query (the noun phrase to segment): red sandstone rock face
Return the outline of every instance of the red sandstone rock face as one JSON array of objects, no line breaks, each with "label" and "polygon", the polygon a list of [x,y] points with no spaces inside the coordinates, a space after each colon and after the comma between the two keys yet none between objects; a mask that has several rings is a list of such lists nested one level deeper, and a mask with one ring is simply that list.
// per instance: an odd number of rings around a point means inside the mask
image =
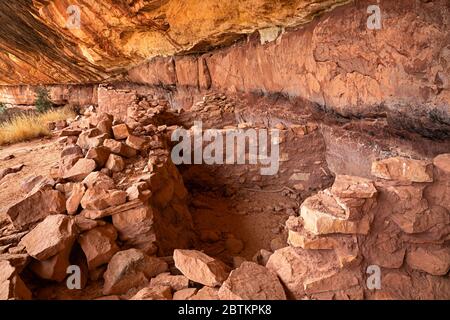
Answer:
[{"label": "red sandstone rock face", "polygon": [[[191,1],[171,0],[167,1],[141,0],[134,2],[118,2],[110,0],[100,2],[75,0],[69,4],[79,7],[80,25],[77,29],[65,27],[70,17],[74,16],[68,14],[68,3],[62,0],[34,1],[19,0],[12,2],[5,2],[0,5],[0,11],[6,13],[2,18],[1,38],[0,45],[1,51],[0,84],[45,83],[62,83],[97,82],[151,57],[162,55],[170,55],[180,52],[203,50],[216,46],[230,43],[244,34],[275,25],[292,26],[308,22],[317,14],[346,2],[338,0],[319,1],[309,0],[295,0],[279,3],[266,0],[246,1],[231,0],[226,3],[218,0],[202,1]],[[18,43],[17,38],[23,39]]]},{"label": "red sandstone rock face", "polygon": [[[432,181],[415,183],[405,180],[405,177],[416,178],[427,169],[433,171],[428,162],[409,163],[403,172],[403,162],[396,158],[386,159],[390,174],[401,173],[394,182],[391,174],[375,182],[364,179],[346,176],[338,176],[331,190],[311,197],[303,203],[300,217],[291,217],[286,224],[289,231],[289,248],[278,250],[270,257],[266,267],[276,272],[287,289],[289,294],[299,299],[303,296],[316,299],[360,299],[364,298],[387,299],[412,299],[412,297],[448,297],[450,293],[448,279],[442,275],[447,275],[449,270],[449,250],[447,242],[449,234],[449,211],[440,206],[433,198],[424,193],[424,189],[438,183]],[[368,207],[361,207],[357,209],[371,216],[368,232],[363,236],[353,238],[349,235],[354,230],[341,228],[353,220],[344,215],[336,203],[342,203],[340,196],[357,198],[377,197],[376,203]],[[383,275],[380,290],[373,292],[363,292],[361,280],[368,265],[374,265],[381,268]],[[433,162],[442,168],[446,167],[447,155],[439,155]],[[335,228],[332,234],[326,233],[331,228]],[[397,272],[385,272],[396,268]],[[316,266],[314,270],[308,269],[312,265]],[[323,216],[328,216],[327,220],[323,221]],[[326,224],[331,219],[335,222]],[[332,197],[335,201],[326,197]]]},{"label": "red sandstone rock face", "polygon": [[[448,5],[443,0],[440,5],[415,1],[399,1],[383,4],[381,9],[384,14],[382,30],[372,31],[365,28],[367,17],[366,11],[369,1],[342,7],[301,30],[284,34],[275,42],[263,46],[254,41],[192,58],[192,63],[186,63],[186,58],[175,59],[173,63],[169,59],[152,61],[130,72],[130,79],[142,83],[156,84],[160,81],[168,85],[181,85],[199,88],[205,87],[233,91],[256,92],[279,92],[308,99],[328,110],[332,110],[344,116],[373,116],[387,112],[392,125],[416,130],[424,134],[440,133],[435,118],[444,119],[442,128],[448,132],[449,104],[449,88],[440,81],[450,73],[448,64],[436,57],[448,57],[446,46],[449,36]],[[164,69],[163,74],[170,74],[157,80],[145,76],[152,68]],[[200,75],[208,74],[209,84],[199,82]],[[179,75],[183,83],[173,82]],[[417,49],[427,42],[426,50]],[[411,25],[411,19],[419,23]]]},{"label": "red sandstone rock face", "polygon": [[[282,7],[265,1],[248,2],[244,5],[235,0],[223,8],[221,2],[211,1],[204,5],[196,3],[182,4],[177,0],[171,0],[159,8],[145,0],[134,6],[102,5],[91,7],[92,15],[108,17],[90,25],[95,31],[82,28],[83,40],[78,42],[79,48],[67,54],[69,59],[61,59],[61,52],[55,52],[55,45],[40,54],[49,55],[51,59],[39,59],[43,65],[14,63],[5,57],[5,70],[18,70],[5,83],[17,84],[24,81],[56,83],[69,81],[86,83],[102,79],[124,67],[139,65],[127,73],[124,79],[141,84],[177,86],[178,91],[214,89],[249,92],[282,93],[307,99],[327,110],[331,110],[345,116],[378,116],[387,114],[391,126],[413,130],[427,136],[448,137],[449,102],[450,96],[447,76],[450,72],[448,64],[449,8],[445,0],[430,2],[404,0],[386,3],[381,6],[382,30],[369,30],[366,26],[369,1],[347,4],[319,18],[301,30],[266,30],[272,20],[278,25],[294,26],[309,19],[311,11],[333,7],[334,0],[308,6],[309,1],[292,1]],[[63,4],[57,0],[37,6],[41,9],[33,26],[38,30],[47,30],[51,39],[61,35],[61,47],[74,47],[73,37],[82,37],[62,28],[65,14]],[[241,42],[231,47],[196,56],[157,58],[141,65],[139,63],[158,53],[168,54],[183,51],[208,49],[215,44],[227,43],[229,35],[243,32],[242,21],[246,21],[245,32],[261,31],[247,42]],[[135,93],[128,90],[107,90],[107,86],[101,86],[98,91],[98,105],[111,107],[109,112],[120,114],[135,98]],[[76,87],[61,88],[55,87],[55,100],[64,101],[66,96],[82,105],[91,100],[96,101],[95,94]],[[1,88],[0,93],[1,100],[14,102],[23,91],[28,98],[30,89],[16,88]],[[137,41],[135,26],[148,20],[154,23],[153,17],[159,21],[149,33],[140,30],[139,35],[149,41]],[[33,61],[29,56],[36,58],[29,48],[20,47],[15,53],[25,61]],[[69,75],[59,72],[33,73],[29,70],[39,65],[39,70],[69,69]],[[36,12],[21,0],[15,4],[19,10]],[[25,39],[35,46],[40,36],[30,31],[30,38]],[[233,23],[236,11],[243,15],[237,23]],[[273,33],[272,41],[264,44],[267,34]],[[114,27],[105,26],[106,21],[116,21]],[[50,31],[46,21],[54,21],[58,16]],[[10,41],[8,32],[4,32],[5,44]],[[160,34],[157,25],[168,29]],[[219,22],[222,13],[227,23]],[[224,10],[213,9],[213,3]],[[108,19],[119,14],[121,19]],[[46,44],[49,39],[39,39]],[[255,15],[255,8],[262,8]],[[298,14],[286,14],[292,10]],[[34,19],[26,15],[22,19]]]},{"label": "red sandstone rock face", "polygon": [[[78,106],[90,105],[97,104],[98,99],[97,94],[97,86],[87,84],[89,85],[54,85],[48,86],[49,96],[53,103],[59,105],[64,105],[66,104]],[[35,86],[22,85],[24,86],[0,86],[0,100],[5,103],[15,105],[34,105],[36,97]]]}]

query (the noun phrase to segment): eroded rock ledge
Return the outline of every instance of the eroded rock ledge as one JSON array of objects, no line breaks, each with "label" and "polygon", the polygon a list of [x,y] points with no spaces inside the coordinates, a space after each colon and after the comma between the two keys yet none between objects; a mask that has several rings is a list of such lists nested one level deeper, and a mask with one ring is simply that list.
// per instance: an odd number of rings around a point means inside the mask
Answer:
[{"label": "eroded rock ledge", "polygon": [[345,117],[388,117],[391,125],[412,130],[431,137],[448,137],[450,127],[450,95],[448,75],[450,71],[450,35],[449,4],[443,2],[399,1],[382,4],[383,25],[381,30],[367,30],[366,25],[368,0],[341,7],[319,18],[303,28],[282,34],[274,41],[262,46],[258,35],[228,48],[197,56],[155,59],[130,71],[128,79],[133,82],[145,84],[188,87],[269,94],[280,93],[293,97],[301,97],[314,103],[319,107],[329,112],[333,112]]},{"label": "eroded rock ledge", "polygon": [[[168,111],[168,101],[156,99],[141,102],[142,110],[131,107],[128,121],[124,122],[109,115],[86,110],[85,115],[57,132],[64,147],[59,161],[50,172],[51,177],[33,176],[25,180],[21,186],[29,194],[6,211],[11,223],[0,228],[1,254],[0,299],[58,299],[157,300],[195,300],[218,299],[224,300],[307,299],[448,299],[450,292],[449,272],[450,268],[450,198],[448,193],[450,180],[450,154],[441,154],[430,160],[418,160],[396,156],[374,161],[371,166],[372,179],[342,174],[337,175],[331,186],[306,198],[284,225],[289,238],[271,252],[262,249],[251,261],[234,255],[232,264],[192,248],[198,242],[192,228],[192,216],[187,205],[189,196],[181,175],[168,156],[167,138],[178,126],[158,125]],[[79,266],[82,273],[81,289],[72,291],[65,285],[68,265]],[[282,144],[288,144],[290,130],[298,137],[315,134],[311,125],[292,125],[281,130],[287,135]],[[381,276],[380,283],[372,282],[367,274],[375,271]],[[172,113],[175,118],[183,116]],[[211,106],[218,101],[209,101]]]},{"label": "eroded rock ledge", "polygon": [[[2,1],[0,8],[1,26],[0,45],[1,51],[0,84],[79,83],[93,82],[104,80],[131,66],[155,56],[175,54],[190,51],[204,51],[217,46],[228,44],[244,35],[259,29],[275,26],[283,27],[294,26],[310,21],[317,15],[338,5],[349,2],[345,0],[293,0],[278,2],[267,0],[245,1],[234,0],[230,1],[210,0],[205,1],[163,0],[114,1],[76,0],[68,2],[61,0],[20,0],[16,1]],[[80,19],[80,28],[74,29],[66,28],[67,21],[71,16],[68,12],[69,5],[79,7]]]},{"label": "eroded rock ledge", "polygon": [[[444,1],[423,2],[419,0],[388,2],[382,4],[382,30],[368,30],[366,26],[368,1],[347,4],[321,16],[302,28],[277,28],[267,43],[261,44],[262,40],[267,40],[267,35],[261,30],[230,46],[200,54],[191,40],[193,53],[187,55],[188,49],[177,51],[186,55],[153,58],[148,62],[138,63],[144,59],[137,46],[131,46],[124,40],[123,50],[131,50],[136,56],[124,58],[120,47],[115,47],[116,58],[108,57],[109,71],[107,76],[117,75],[113,68],[138,65],[117,77],[133,88],[164,88],[168,96],[178,98],[177,107],[188,108],[192,106],[193,96],[198,93],[213,90],[266,94],[282,94],[292,97],[300,97],[314,103],[318,108],[346,117],[368,118],[386,117],[392,126],[417,132],[431,138],[448,138],[450,130],[450,93],[448,76],[450,72],[450,5]],[[96,85],[91,92],[87,88],[55,86],[52,90],[56,101],[66,101],[73,104],[102,104],[101,99],[96,96]],[[6,102],[21,104],[32,103],[32,87],[13,87],[0,87],[0,99]],[[105,78],[98,73],[93,77],[72,79],[71,82],[99,81]],[[44,78],[35,79],[27,74],[26,83],[50,82]],[[100,55],[92,64],[96,68],[107,60]],[[215,32],[219,34],[223,25],[214,23]],[[72,73],[67,68],[57,76]],[[45,66],[38,63],[39,70],[47,70]],[[56,77],[54,81],[67,82],[62,78]],[[142,39],[141,44],[147,43],[143,32]],[[21,70],[10,65],[8,70]],[[58,64],[59,59],[54,59],[52,64]],[[41,9],[48,14],[53,11]],[[154,56],[148,52],[146,58]],[[246,33],[256,30],[251,28]],[[173,29],[176,24],[170,24]]]}]

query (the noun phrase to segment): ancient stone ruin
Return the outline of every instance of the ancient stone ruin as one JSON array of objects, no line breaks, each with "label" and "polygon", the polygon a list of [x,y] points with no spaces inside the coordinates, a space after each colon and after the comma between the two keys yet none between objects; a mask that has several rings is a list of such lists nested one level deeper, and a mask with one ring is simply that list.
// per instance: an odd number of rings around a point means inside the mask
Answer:
[{"label": "ancient stone ruin", "polygon": [[[70,105],[78,114],[70,119],[47,122],[49,137],[0,146],[0,300],[321,300],[450,299],[450,4],[446,0],[381,2],[382,27],[369,29],[368,1],[229,1],[226,7],[222,1],[101,1],[95,6],[86,6],[94,1],[72,1],[82,15],[77,31],[66,26],[64,1],[17,1],[0,4],[0,15],[9,22],[0,26],[0,102],[21,110],[34,103],[34,88],[45,85],[55,106]],[[88,26],[82,19],[90,16],[102,17]],[[180,149],[181,135],[190,137],[188,143]],[[269,166],[276,171],[264,175]]]}]

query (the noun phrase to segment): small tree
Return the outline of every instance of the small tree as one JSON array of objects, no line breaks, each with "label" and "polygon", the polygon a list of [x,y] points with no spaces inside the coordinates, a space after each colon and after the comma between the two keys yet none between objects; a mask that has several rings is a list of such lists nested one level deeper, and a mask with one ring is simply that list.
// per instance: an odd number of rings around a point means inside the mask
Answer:
[{"label": "small tree", "polygon": [[1,114],[5,113],[7,108],[6,109],[6,104],[2,102],[0,102],[0,114]]},{"label": "small tree", "polygon": [[36,98],[35,102],[36,110],[41,113],[45,112],[52,108],[53,106],[52,102],[50,100],[49,96],[49,92],[46,88],[40,87],[36,90]]}]

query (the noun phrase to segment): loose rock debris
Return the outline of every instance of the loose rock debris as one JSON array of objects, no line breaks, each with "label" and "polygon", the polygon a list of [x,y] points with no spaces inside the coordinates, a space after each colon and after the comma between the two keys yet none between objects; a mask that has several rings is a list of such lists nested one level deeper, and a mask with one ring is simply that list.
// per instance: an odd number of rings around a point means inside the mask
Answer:
[{"label": "loose rock debris", "polygon": [[[187,190],[181,174],[170,158],[170,135],[178,126],[162,126],[159,117],[168,106],[163,102],[125,123],[108,114],[91,112],[60,131],[64,146],[57,164],[48,175],[28,177],[21,185],[28,195],[7,209],[6,213],[11,223],[0,228],[0,299],[27,299],[69,295],[65,286],[68,266],[75,265],[80,267],[82,279],[81,295],[92,299],[173,300],[359,299],[450,299],[450,282],[448,276],[450,268],[450,197],[448,192],[450,183],[450,154],[443,154],[430,161],[417,160],[394,157],[374,162],[371,170],[375,180],[355,176],[337,175],[332,186],[305,198],[276,233],[287,234],[272,241],[272,251],[260,250],[251,261],[239,256],[246,244],[233,235],[210,229],[196,230],[191,210],[211,210],[210,204]],[[367,267],[378,265],[383,273],[382,287],[376,291],[367,286]],[[271,190],[255,189],[251,192],[293,194],[295,189],[287,187]],[[291,129],[304,135],[317,129],[295,126]],[[220,260],[224,250],[233,255],[232,261]],[[195,247],[200,242],[207,245],[207,254]],[[307,178],[298,171],[293,177],[297,182]],[[212,98],[197,107],[205,108]]]}]

